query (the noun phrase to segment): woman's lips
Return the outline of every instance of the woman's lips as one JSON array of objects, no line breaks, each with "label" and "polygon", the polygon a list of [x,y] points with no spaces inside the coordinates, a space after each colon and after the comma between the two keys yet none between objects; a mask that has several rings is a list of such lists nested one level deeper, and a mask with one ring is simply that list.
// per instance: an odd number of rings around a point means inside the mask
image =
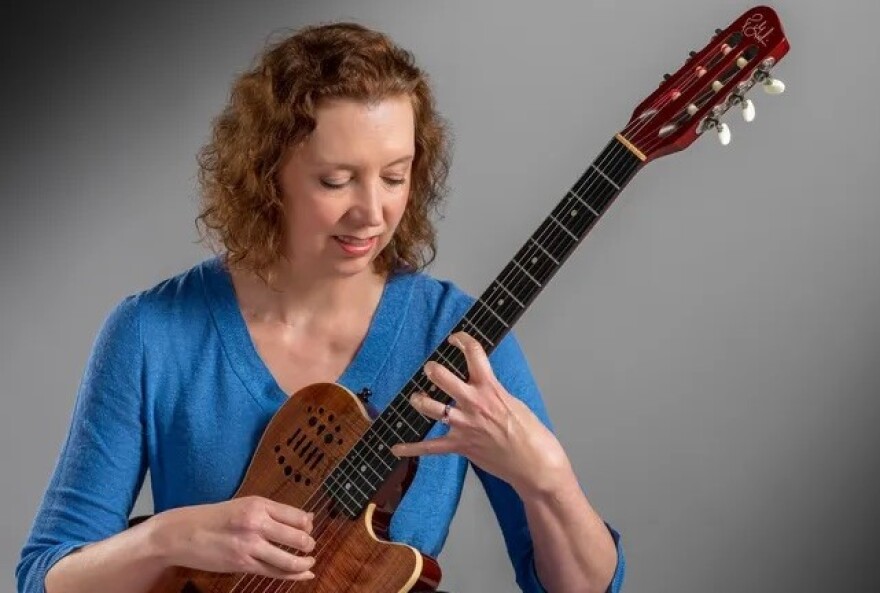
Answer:
[{"label": "woman's lips", "polygon": [[363,255],[372,250],[377,240],[377,236],[371,237],[367,239],[363,239],[351,236],[334,236],[333,238],[345,253],[352,255]]}]

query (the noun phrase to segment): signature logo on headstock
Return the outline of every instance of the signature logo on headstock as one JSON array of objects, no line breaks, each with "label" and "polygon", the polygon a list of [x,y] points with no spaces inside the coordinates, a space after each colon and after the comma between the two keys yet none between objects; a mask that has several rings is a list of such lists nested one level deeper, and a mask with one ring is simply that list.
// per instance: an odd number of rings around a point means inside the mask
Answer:
[{"label": "signature logo on headstock", "polygon": [[744,36],[753,38],[763,46],[767,46],[765,40],[776,28],[771,26],[768,29],[768,24],[764,19],[764,15],[757,13],[747,18],[742,30]]}]

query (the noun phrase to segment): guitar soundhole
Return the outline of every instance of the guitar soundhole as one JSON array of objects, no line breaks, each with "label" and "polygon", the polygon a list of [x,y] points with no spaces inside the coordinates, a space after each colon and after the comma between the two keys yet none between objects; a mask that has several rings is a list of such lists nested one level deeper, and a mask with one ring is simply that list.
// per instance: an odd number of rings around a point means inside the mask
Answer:
[{"label": "guitar soundhole", "polygon": [[180,593],[202,593],[191,581],[187,581],[183,588],[182,588]]},{"label": "guitar soundhole", "polygon": [[278,465],[282,468],[285,477],[292,478],[294,482],[310,486],[312,481],[310,474],[325,460],[325,454],[322,450],[322,445],[331,445],[335,440],[338,445],[344,444],[341,437],[342,425],[334,423],[336,415],[322,407],[308,406],[307,410],[310,414],[306,423],[308,427],[299,427],[285,440],[284,444],[278,443],[273,448]]}]

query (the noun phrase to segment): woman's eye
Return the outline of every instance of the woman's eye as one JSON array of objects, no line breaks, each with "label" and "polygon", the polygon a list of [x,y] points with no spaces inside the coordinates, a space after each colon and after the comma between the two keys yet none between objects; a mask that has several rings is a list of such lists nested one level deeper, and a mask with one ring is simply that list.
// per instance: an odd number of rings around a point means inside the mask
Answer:
[{"label": "woman's eye", "polygon": [[[333,182],[323,179],[319,179],[322,186],[328,189],[340,189],[344,187],[348,184],[348,181],[337,182]],[[389,178],[385,177],[387,178],[383,178],[386,183],[393,186],[397,186],[402,185],[406,182],[406,178]]]}]

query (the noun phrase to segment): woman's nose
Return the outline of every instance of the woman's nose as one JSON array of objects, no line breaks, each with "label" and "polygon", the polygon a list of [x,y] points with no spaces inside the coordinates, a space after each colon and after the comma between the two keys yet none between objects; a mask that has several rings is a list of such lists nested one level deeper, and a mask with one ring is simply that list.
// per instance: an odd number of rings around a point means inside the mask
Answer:
[{"label": "woman's nose", "polygon": [[364,184],[352,209],[359,221],[366,226],[379,226],[382,222],[382,195],[383,189],[380,181]]}]

